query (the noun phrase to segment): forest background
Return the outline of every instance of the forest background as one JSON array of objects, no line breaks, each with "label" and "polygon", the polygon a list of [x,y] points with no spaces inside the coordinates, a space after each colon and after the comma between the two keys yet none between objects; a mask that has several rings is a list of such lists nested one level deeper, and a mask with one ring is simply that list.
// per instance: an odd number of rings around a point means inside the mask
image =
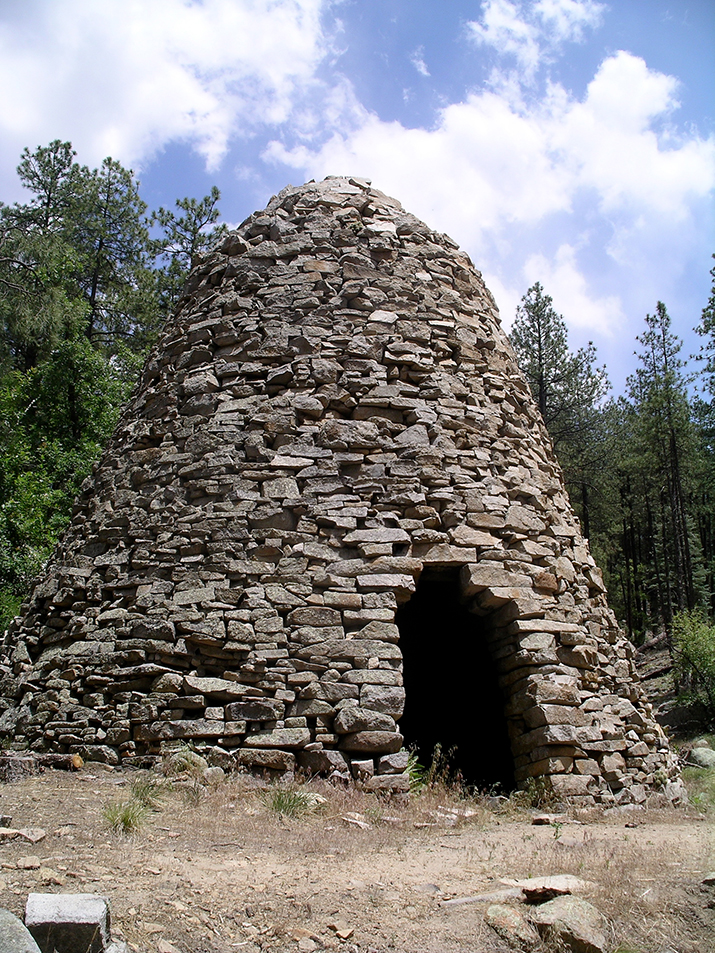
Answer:
[{"label": "forest background", "polygon": [[[173,209],[148,210],[132,172],[110,157],[94,170],[79,164],[70,143],[56,140],[46,147],[23,151],[17,171],[28,201],[0,206],[0,632],[18,610],[71,516],[73,499],[109,437],[136,380],[147,351],[178,300],[193,259],[222,236],[216,187],[202,199],[178,199]],[[633,345],[639,362],[622,395],[613,396],[605,366],[600,366],[594,345],[571,350],[565,321],[539,282],[527,289],[509,335],[552,439],[572,501],[606,579],[611,605],[636,644],[654,632],[663,632],[685,665],[687,677],[715,716],[715,478],[715,267],[711,294],[701,313],[691,316],[702,346],[696,355],[683,354],[664,303],[656,301]]]}]

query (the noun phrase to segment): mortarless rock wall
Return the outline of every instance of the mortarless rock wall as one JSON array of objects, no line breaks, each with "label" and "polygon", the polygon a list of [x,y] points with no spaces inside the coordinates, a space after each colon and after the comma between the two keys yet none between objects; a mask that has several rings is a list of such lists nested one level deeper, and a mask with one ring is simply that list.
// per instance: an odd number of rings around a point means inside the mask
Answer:
[{"label": "mortarless rock wall", "polygon": [[[631,645],[619,634],[601,579],[568,501],[548,437],[498,318],[495,303],[467,255],[362,179],[332,178],[283,191],[194,267],[185,295],[150,356],[135,394],[75,507],[73,520],[23,614],[6,635],[1,729],[17,747],[77,752],[112,763],[143,761],[172,742],[192,743],[220,763],[289,774],[294,768],[360,776],[371,789],[405,790],[406,760],[399,723],[405,701],[397,608],[409,600],[421,576],[458,578],[460,599],[473,614],[474,631],[465,638],[482,640],[498,674],[516,783],[547,776],[557,793],[578,803],[638,801],[677,776],[672,755],[638,683]],[[409,650],[429,659],[449,633],[430,630]],[[478,759],[484,724],[474,724],[474,749],[461,757]],[[430,711],[430,690],[412,704]]]}]

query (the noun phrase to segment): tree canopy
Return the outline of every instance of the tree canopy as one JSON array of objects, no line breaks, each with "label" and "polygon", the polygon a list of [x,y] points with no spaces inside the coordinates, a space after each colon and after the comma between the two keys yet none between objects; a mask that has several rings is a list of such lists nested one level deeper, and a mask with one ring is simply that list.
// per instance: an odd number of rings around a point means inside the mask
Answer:
[{"label": "tree canopy", "polygon": [[17,171],[28,197],[24,203],[0,204],[0,518],[0,626],[13,613],[68,520],[75,494],[109,437],[149,347],[179,297],[193,257],[219,238],[224,227],[218,224],[220,194],[215,187],[207,197],[177,199],[177,212],[148,212],[134,174],[110,157],[93,170],[78,163],[71,143],[56,140],[45,146],[23,151]]},{"label": "tree canopy", "polygon": [[572,352],[564,319],[554,311],[552,300],[537,282],[522,299],[510,337],[552,439],[573,502],[597,558],[606,571],[611,602],[634,638],[661,625],[670,634],[676,614],[699,608],[712,614],[715,609],[714,556],[715,480],[715,292],[704,308],[698,329],[704,340],[700,356],[700,396],[693,389],[694,381],[681,355],[682,343],[674,333],[666,306],[658,301],[653,314],[646,314],[644,331],[636,337],[638,365],[621,398],[606,400],[609,384],[604,367],[598,367],[594,345]]}]

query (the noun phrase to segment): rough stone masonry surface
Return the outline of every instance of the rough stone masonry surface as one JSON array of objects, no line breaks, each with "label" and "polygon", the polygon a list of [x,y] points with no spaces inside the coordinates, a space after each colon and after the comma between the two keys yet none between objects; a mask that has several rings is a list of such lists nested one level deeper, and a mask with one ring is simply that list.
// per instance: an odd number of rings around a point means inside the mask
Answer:
[{"label": "rough stone masonry surface", "polygon": [[[88,760],[146,765],[167,746],[189,743],[214,763],[288,775],[296,768],[360,779],[369,789],[401,791],[408,787],[399,721],[403,708],[402,655],[395,615],[425,569],[452,569],[499,672],[517,782],[546,777],[557,794],[578,804],[643,802],[652,790],[678,791],[676,763],[639,684],[630,643],[623,639],[607,602],[603,581],[573,515],[547,434],[499,320],[494,300],[467,255],[363,179],[335,177],[282,191],[195,265],[183,297],[148,359],[142,377],[100,462],[83,486],[72,521],[31,598],[4,638],[0,730],[15,748],[79,753]],[[424,652],[442,652],[438,632]]]}]

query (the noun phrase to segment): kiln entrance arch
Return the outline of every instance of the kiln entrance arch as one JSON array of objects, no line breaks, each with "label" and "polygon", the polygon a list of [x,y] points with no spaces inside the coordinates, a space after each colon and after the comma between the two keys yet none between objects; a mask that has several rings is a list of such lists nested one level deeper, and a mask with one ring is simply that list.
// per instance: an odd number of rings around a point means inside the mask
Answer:
[{"label": "kiln entrance arch", "polygon": [[405,710],[399,724],[407,746],[416,748],[421,764],[430,765],[436,745],[444,752],[455,749],[451,764],[468,783],[483,788],[499,784],[506,790],[514,789],[514,768],[504,712],[504,698],[498,683],[496,667],[489,651],[486,621],[470,612],[461,602],[458,570],[424,569],[414,595],[396,614],[404,665]]}]

